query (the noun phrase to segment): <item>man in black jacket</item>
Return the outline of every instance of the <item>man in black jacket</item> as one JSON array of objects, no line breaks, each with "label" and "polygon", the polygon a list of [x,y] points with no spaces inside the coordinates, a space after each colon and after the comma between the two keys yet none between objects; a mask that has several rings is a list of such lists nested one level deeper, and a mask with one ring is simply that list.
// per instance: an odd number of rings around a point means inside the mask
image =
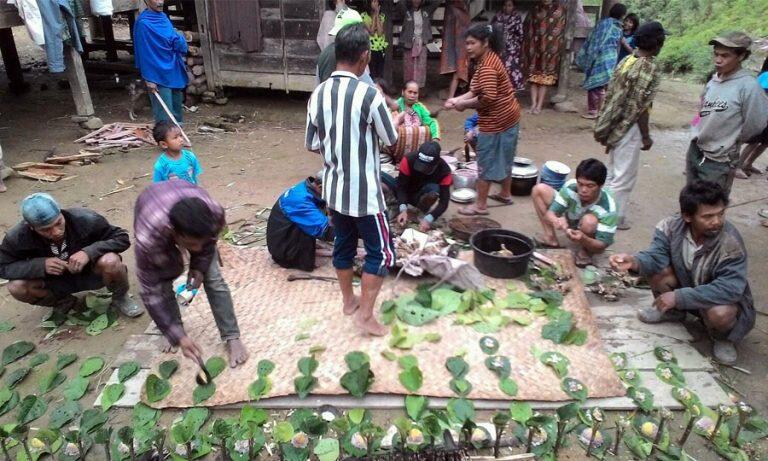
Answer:
[{"label": "man in black jacket", "polygon": [[22,200],[21,209],[23,220],[8,232],[0,245],[0,277],[9,280],[8,289],[11,295],[18,300],[30,304],[52,307],[65,312],[73,308],[77,303],[74,293],[106,287],[112,292],[112,306],[131,318],[140,315],[144,310],[128,297],[128,285],[127,269],[119,255],[130,247],[128,231],[112,225],[102,216],[88,209],[76,208],[62,210],[49,194],[35,193]]},{"label": "man in black jacket", "polygon": [[441,148],[437,142],[432,141],[422,144],[416,152],[406,155],[400,163],[396,189],[400,213],[397,218],[398,225],[405,226],[408,220],[407,208],[409,204],[416,206],[426,215],[420,220],[419,229],[423,232],[429,231],[432,227],[432,223],[444,213],[448,207],[452,182],[452,172],[449,166],[440,156]]}]

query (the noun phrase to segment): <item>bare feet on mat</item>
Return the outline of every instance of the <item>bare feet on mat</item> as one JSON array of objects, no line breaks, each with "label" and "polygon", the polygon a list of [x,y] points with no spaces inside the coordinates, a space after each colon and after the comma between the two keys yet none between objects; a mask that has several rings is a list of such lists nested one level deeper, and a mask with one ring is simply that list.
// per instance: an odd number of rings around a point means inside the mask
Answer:
[{"label": "bare feet on mat", "polygon": [[365,334],[373,336],[385,336],[389,331],[387,327],[378,322],[375,315],[365,318],[358,314],[355,319],[355,323],[358,328]]},{"label": "bare feet on mat", "polygon": [[351,315],[355,313],[359,307],[360,305],[360,301],[358,297],[357,296],[353,296],[352,300],[348,303],[345,302],[343,306],[343,313],[346,315]]},{"label": "bare feet on mat", "polygon": [[163,344],[161,348],[161,352],[166,353],[175,353],[178,351],[178,347],[171,345],[171,343],[166,339],[168,338],[163,338]]},{"label": "bare feet on mat", "polygon": [[245,363],[249,356],[248,352],[243,342],[239,339],[231,339],[227,341],[226,346],[229,356],[229,363],[230,367],[234,368],[241,364]]}]

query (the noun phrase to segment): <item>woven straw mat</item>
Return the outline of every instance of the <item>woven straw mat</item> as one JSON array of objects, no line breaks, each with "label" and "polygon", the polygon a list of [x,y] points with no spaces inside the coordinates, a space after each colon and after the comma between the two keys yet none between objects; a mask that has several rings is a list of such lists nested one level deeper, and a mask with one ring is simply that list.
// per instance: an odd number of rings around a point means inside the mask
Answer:
[{"label": "woven straw mat", "polygon": [[[248,401],[248,387],[257,377],[257,363],[263,359],[271,360],[277,366],[270,376],[273,386],[267,398],[295,394],[293,382],[298,375],[297,361],[308,354],[311,346],[323,346],[327,349],[317,356],[319,367],[314,374],[319,382],[312,394],[346,394],[338,382],[347,369],[343,358],[348,352],[358,350],[368,353],[375,378],[370,393],[407,394],[398,379],[398,364],[385,359],[380,352],[387,350],[389,337],[373,338],[358,334],[351,318],[343,315],[338,284],[320,281],[287,281],[288,271],[273,263],[265,249],[221,246],[220,250],[224,263],[223,274],[232,292],[242,338],[250,353],[249,362],[235,369],[227,368],[216,380],[216,394],[203,403],[208,407]],[[623,396],[625,392],[606,354],[581,284],[575,279],[562,307],[573,313],[578,327],[588,331],[588,342],[583,346],[562,346],[541,338],[541,327],[546,321],[540,318],[527,327],[512,324],[493,336],[500,341],[499,355],[508,356],[512,366],[511,376],[520,387],[515,400],[559,401],[568,399],[553,371],[532,356],[533,345],[544,351],[559,351],[570,359],[569,376],[579,379],[588,387],[590,397]],[[470,327],[454,325],[450,314],[422,327],[408,327],[419,333],[436,332],[442,335],[442,340],[436,343],[421,342],[410,351],[392,350],[397,354],[413,353],[417,358],[425,380],[418,394],[436,397],[455,397],[448,385],[451,377],[444,364],[448,357],[465,351],[470,368],[467,378],[473,385],[471,399],[510,399],[498,387],[498,378],[483,364],[486,356],[479,347],[479,339],[484,336]],[[204,350],[205,358],[216,355],[227,357],[205,296],[198,296],[182,313],[186,330]],[[160,362],[174,358],[180,362],[180,368],[171,379],[172,392],[163,400],[152,405],[158,408],[193,406],[196,365],[179,354],[164,354],[159,352],[150,367],[155,371]],[[394,277],[389,277],[379,297],[379,303],[417,287],[417,280],[401,278],[394,288]],[[488,278],[488,285],[502,295],[509,281]],[[570,253],[548,253],[575,271]],[[332,268],[327,265],[315,271],[314,275],[334,276]]]}]

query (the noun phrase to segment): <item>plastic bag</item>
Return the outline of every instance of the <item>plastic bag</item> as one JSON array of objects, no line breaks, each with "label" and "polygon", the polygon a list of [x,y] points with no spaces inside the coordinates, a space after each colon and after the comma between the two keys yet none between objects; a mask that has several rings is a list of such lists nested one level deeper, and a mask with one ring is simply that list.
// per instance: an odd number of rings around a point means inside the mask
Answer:
[{"label": "plastic bag", "polygon": [[97,16],[111,16],[113,13],[113,9],[112,0],[90,0],[91,10],[92,15]]}]

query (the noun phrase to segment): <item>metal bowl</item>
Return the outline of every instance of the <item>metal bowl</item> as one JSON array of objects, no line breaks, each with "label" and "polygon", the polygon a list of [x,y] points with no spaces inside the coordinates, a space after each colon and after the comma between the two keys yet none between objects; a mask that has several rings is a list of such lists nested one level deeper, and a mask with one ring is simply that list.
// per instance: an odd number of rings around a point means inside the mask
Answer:
[{"label": "metal bowl", "polygon": [[478,175],[476,170],[464,169],[457,169],[452,175],[454,189],[461,189],[465,188],[474,189],[476,185],[477,177]]}]

